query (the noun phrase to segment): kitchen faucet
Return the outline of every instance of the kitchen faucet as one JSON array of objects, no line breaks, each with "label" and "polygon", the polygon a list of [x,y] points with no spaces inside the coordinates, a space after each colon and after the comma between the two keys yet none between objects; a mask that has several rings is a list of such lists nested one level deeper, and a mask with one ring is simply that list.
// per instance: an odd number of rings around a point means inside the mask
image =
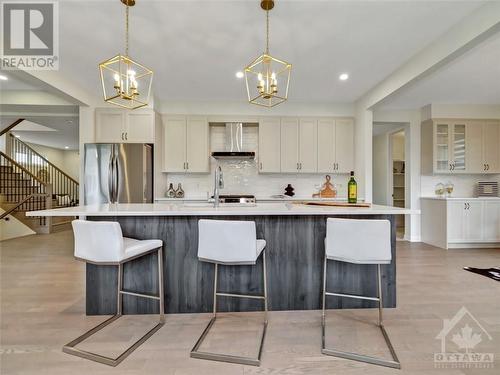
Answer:
[{"label": "kitchen faucet", "polygon": [[224,188],[224,184],[223,175],[222,171],[221,166],[218,165],[215,169],[214,190],[213,196],[214,198],[214,207],[218,207],[220,202],[219,201],[219,189],[220,189]]}]

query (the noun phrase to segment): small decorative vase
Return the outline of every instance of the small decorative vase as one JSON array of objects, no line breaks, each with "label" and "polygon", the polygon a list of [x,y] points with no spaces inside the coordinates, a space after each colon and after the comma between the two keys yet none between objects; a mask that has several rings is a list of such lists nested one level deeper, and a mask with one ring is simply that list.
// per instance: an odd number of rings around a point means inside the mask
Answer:
[{"label": "small decorative vase", "polygon": [[175,190],[172,183],[171,184],[170,182],[169,187],[166,192],[165,195],[167,198],[175,198]]},{"label": "small decorative vase", "polygon": [[284,194],[288,196],[293,197],[295,195],[294,190],[294,188],[290,185],[292,184],[288,184],[286,188],[285,187],[285,192]]},{"label": "small decorative vase", "polygon": [[179,182],[178,187],[175,191],[175,198],[184,198],[185,194],[183,188],[182,190],[181,182],[180,184]]}]

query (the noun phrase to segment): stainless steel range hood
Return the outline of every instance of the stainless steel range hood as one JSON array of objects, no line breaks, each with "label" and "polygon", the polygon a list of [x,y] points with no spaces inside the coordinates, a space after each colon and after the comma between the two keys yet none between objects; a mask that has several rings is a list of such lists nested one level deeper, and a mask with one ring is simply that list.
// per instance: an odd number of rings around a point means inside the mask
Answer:
[{"label": "stainless steel range hood", "polygon": [[225,146],[225,150],[212,152],[212,156],[216,159],[255,159],[255,152],[251,151],[243,151],[243,123],[239,122],[235,122],[233,123],[226,123]]}]

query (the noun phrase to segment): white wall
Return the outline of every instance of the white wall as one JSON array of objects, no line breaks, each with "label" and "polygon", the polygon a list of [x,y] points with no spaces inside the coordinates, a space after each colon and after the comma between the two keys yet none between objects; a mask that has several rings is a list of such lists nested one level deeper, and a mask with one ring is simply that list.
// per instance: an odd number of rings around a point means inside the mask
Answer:
[{"label": "white wall", "polygon": [[80,175],[80,157],[78,151],[70,150],[63,150],[45,146],[31,143],[26,143],[38,153],[44,157],[50,162],[59,168],[64,172],[77,181],[79,181]]},{"label": "white wall", "polygon": [[[354,104],[313,103],[287,102],[272,108],[267,108],[250,104],[245,100],[231,102],[225,101],[221,102],[211,101],[169,102],[159,103],[154,109],[162,114],[182,114],[189,115],[220,116],[233,115],[240,116],[321,116],[350,117],[354,116]],[[238,121],[237,117],[234,121]]]},{"label": "white wall", "polygon": [[[296,197],[310,198],[325,181],[325,174],[259,174],[255,160],[249,161],[232,162],[221,161],[225,185],[220,194],[242,193],[253,194],[260,198],[283,193],[287,184],[291,184],[295,189]],[[216,163],[211,157],[211,174],[205,174],[165,174],[166,182],[164,186],[157,189],[157,197],[163,197],[169,183],[173,183],[175,188],[180,181],[188,198],[207,198],[207,194],[212,195],[213,191],[213,173]],[[210,151],[225,150],[225,126],[210,126]],[[258,126],[244,126],[244,150],[256,151],[256,160],[258,160]],[[348,175],[332,175],[333,182],[337,185],[339,198],[346,198]]]},{"label": "white wall", "polygon": [[389,154],[389,137],[387,133],[373,137],[373,203],[383,205],[388,205],[387,196],[389,173],[388,166]]},{"label": "white wall", "polygon": [[395,160],[405,160],[405,136],[404,131],[402,131],[392,135],[392,159]]},{"label": "white wall", "polygon": [[[36,233],[16,218],[10,215],[8,216],[9,220],[8,221],[4,220],[0,220],[0,241],[6,240],[8,239],[15,238],[32,234]],[[6,211],[0,208],[0,214],[2,214]]]}]

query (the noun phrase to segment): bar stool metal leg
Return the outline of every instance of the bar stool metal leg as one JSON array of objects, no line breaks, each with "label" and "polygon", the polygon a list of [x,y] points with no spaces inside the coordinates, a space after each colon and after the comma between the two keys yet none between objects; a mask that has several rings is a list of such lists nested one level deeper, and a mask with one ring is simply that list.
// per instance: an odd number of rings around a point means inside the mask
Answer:
[{"label": "bar stool metal leg", "polygon": [[[213,300],[214,304],[213,309],[213,316],[191,351],[190,356],[193,358],[218,361],[241,364],[247,365],[260,366],[260,364],[264,341],[268,323],[267,316],[268,311],[267,294],[266,256],[264,249],[263,254],[263,275],[264,295],[254,295],[238,294],[217,292],[218,264],[215,262],[214,289]],[[265,315],[260,343],[257,358],[230,355],[200,351],[199,349],[216,320],[217,304],[217,296],[243,298],[260,299],[264,301],[264,315]]]},{"label": "bar stool metal leg", "polygon": [[[159,292],[158,296],[147,294],[129,292],[123,290],[123,265],[125,262],[118,264],[117,297],[117,314],[106,320],[69,343],[63,347],[63,352],[83,358],[91,360],[115,367],[120,363],[164,325],[165,321],[164,314],[163,276],[163,251],[160,247],[157,252],[158,254],[158,272]],[[76,348],[77,345],[101,330],[122,316],[123,300],[123,294],[131,295],[137,297],[158,300],[160,305],[159,323],[118,356],[114,358],[104,356],[91,352]]]},{"label": "bar stool metal leg", "polygon": [[[383,324],[383,304],[381,278],[381,268],[379,263],[377,266],[377,281],[378,297],[370,297],[326,292],[327,258],[325,254],[324,263],[323,288],[322,325],[322,354],[373,364],[388,367],[400,369],[401,365]],[[378,301],[378,325],[380,328],[385,341],[393,359],[392,361],[381,358],[369,356],[351,352],[341,351],[334,348],[326,348],[325,339],[326,322],[325,318],[326,306],[326,296],[333,296]]]}]

